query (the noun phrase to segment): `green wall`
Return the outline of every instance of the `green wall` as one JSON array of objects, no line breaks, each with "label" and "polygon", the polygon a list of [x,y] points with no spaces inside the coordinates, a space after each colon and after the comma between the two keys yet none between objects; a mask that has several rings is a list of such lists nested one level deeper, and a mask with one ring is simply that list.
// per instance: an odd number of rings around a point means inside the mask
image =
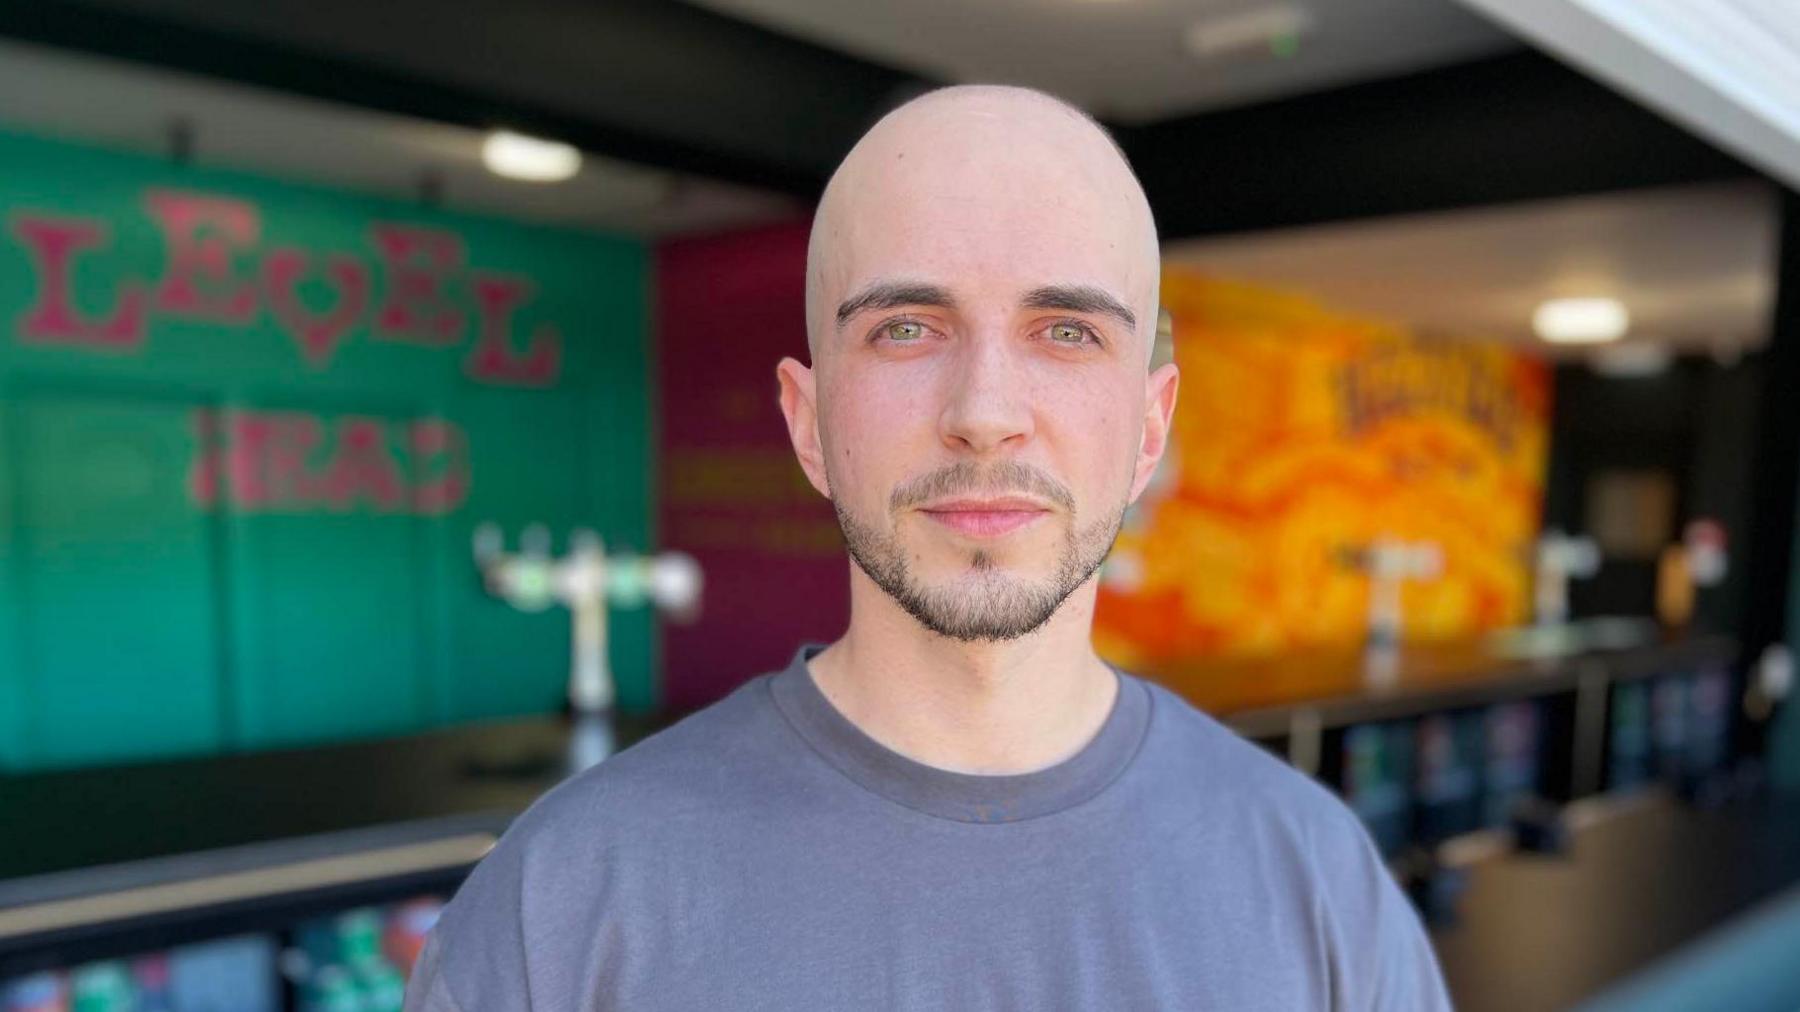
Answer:
[{"label": "green wall", "polygon": [[[634,241],[472,217],[0,133],[0,771],[93,764],[393,733],[456,721],[553,710],[561,704],[569,644],[565,611],[524,615],[482,593],[468,549],[476,523],[549,524],[560,551],[571,526],[593,526],[614,546],[651,546],[646,250]],[[624,709],[655,704],[653,618],[637,611],[613,615],[612,659]]]}]

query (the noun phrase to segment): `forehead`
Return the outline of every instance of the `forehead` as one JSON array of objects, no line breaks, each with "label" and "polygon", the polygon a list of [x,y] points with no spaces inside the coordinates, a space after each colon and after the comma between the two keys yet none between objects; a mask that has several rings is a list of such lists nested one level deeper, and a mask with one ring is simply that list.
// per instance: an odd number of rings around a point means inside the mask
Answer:
[{"label": "forehead", "polygon": [[1146,236],[1147,218],[1125,185],[1135,186],[1121,166],[1096,157],[1090,146],[1039,137],[995,148],[973,149],[968,145],[931,145],[932,138],[886,146],[839,191],[821,278],[832,297],[875,280],[899,277],[935,282],[955,290],[994,288],[1016,292],[1047,284],[1083,283],[1103,286],[1135,302],[1154,278],[1154,235]]}]

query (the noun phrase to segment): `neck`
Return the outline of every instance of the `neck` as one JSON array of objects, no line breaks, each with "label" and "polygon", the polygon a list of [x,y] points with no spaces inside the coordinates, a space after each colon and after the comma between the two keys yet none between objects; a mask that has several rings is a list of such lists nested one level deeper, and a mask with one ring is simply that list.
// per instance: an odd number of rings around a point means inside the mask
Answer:
[{"label": "neck", "polygon": [[1109,714],[1118,690],[1117,677],[1093,650],[1090,637],[1097,581],[1090,579],[1066,600],[1047,624],[1032,634],[1007,642],[961,642],[932,633],[903,611],[857,567],[852,565],[851,622],[844,636],[808,662],[814,680],[832,705],[865,733],[888,748],[921,763],[956,772],[993,775],[1032,772],[1068,759],[1094,738]]}]

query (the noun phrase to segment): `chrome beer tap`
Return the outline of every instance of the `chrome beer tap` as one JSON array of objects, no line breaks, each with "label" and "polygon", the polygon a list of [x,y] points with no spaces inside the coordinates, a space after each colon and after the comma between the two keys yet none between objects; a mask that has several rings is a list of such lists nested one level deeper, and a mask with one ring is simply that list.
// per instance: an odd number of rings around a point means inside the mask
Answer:
[{"label": "chrome beer tap", "polygon": [[669,552],[646,556],[628,552],[608,555],[600,537],[592,530],[578,529],[570,534],[568,555],[552,557],[548,528],[533,524],[521,533],[518,552],[507,552],[501,528],[486,522],[475,529],[472,550],[486,590],[524,612],[539,612],[559,604],[569,609],[572,621],[571,656],[568,697],[575,720],[569,763],[571,773],[599,762],[614,750],[611,716],[617,692],[608,663],[607,608],[653,606],[685,619],[696,614],[703,583],[699,564],[687,553]]}]

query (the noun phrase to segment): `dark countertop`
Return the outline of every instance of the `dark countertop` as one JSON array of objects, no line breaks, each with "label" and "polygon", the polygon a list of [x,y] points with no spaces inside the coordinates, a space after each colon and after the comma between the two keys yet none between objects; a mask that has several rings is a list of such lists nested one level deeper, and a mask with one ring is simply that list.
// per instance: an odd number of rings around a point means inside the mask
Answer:
[{"label": "dark countertop", "polygon": [[[559,717],[473,724],[396,738],[138,765],[0,778],[0,978],[244,932],[278,930],[301,919],[354,906],[452,892],[515,816],[563,776],[571,725]],[[614,745],[625,748],[668,722],[623,718],[614,730]]]},{"label": "dark countertop", "polygon": [[[0,907],[4,907],[8,880],[97,866],[417,821],[488,814],[503,824],[555,782],[568,737],[566,720],[545,717],[466,725],[396,738],[135,765],[0,777],[0,811],[7,815],[0,833]],[[618,723],[619,746],[629,745],[667,722],[625,718]]]},{"label": "dark countertop", "polygon": [[1227,659],[1142,666],[1134,671],[1163,685],[1244,734],[1255,737],[1284,733],[1295,711],[1306,710],[1323,727],[1395,718],[1432,710],[1476,705],[1573,690],[1584,676],[1594,672],[1610,680],[1646,677],[1703,664],[1731,664],[1736,660],[1737,642],[1726,635],[1670,635],[1635,645],[1523,656],[1502,651],[1492,639],[1409,645],[1398,651],[1393,668],[1379,676],[1371,673],[1363,652],[1342,650],[1241,659]]}]

